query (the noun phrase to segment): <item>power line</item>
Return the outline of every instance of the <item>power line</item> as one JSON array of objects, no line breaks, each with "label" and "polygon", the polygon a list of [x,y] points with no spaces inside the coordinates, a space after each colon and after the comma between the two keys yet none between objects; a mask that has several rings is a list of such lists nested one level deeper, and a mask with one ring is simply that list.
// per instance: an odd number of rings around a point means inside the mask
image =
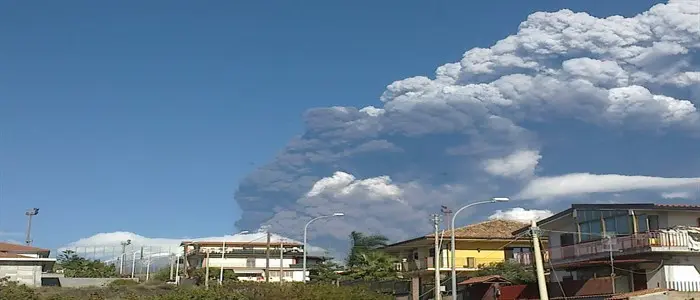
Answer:
[{"label": "power line", "polygon": [[[495,251],[499,251],[504,249],[506,247],[514,243],[524,236],[527,235],[527,232],[523,232],[515,236],[512,240],[495,250]],[[421,298],[426,295],[427,295],[433,291],[437,285],[437,284],[432,287],[419,296],[419,298]],[[448,277],[443,281],[440,282],[440,286],[450,280],[452,279]],[[493,252],[490,254],[483,258],[485,259],[489,257],[498,252]],[[468,271],[459,271],[457,272],[461,275],[463,273],[470,272]]]}]

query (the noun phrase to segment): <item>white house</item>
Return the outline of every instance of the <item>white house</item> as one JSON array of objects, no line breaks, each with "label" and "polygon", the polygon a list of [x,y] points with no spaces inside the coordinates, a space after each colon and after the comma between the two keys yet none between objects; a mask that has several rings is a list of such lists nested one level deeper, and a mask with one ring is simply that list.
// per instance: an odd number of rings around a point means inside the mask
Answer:
[{"label": "white house", "polygon": [[[215,241],[202,241],[192,242],[186,241],[181,244],[184,249],[185,270],[200,268],[222,268],[235,271],[239,280],[244,281],[265,281],[266,271],[269,271],[269,281],[278,281],[298,282],[303,281],[304,275],[302,266],[303,252],[303,245],[295,242],[277,242],[269,244],[269,264],[267,257],[268,246],[267,242]],[[321,258],[314,256],[307,256],[307,268],[318,262]],[[308,277],[308,268],[306,276]]]}]

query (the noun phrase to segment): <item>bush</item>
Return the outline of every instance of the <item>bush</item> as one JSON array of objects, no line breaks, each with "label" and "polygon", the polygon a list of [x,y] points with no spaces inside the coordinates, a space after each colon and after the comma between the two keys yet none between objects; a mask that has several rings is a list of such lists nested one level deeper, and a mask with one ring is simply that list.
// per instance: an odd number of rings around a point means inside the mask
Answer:
[{"label": "bush", "polygon": [[118,279],[113,281],[108,284],[108,287],[115,287],[128,286],[132,286],[139,285],[139,282],[129,279]]},{"label": "bush", "polygon": [[391,296],[374,293],[360,287],[339,287],[324,284],[278,283],[256,283],[234,282],[227,283],[223,286],[213,285],[208,290],[201,287],[176,287],[164,284],[155,286],[139,284],[133,285],[125,282],[104,288],[81,288],[77,289],[53,287],[47,287],[34,290],[25,286],[9,283],[0,287],[0,299],[5,300],[140,300],[260,300],[276,299],[297,300],[387,300],[394,298]]}]

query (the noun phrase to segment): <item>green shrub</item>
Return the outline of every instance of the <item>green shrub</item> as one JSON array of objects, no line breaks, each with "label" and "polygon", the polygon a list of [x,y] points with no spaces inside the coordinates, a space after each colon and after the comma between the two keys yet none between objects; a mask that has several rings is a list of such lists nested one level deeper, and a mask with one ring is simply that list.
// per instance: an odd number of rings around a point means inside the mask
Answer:
[{"label": "green shrub", "polygon": [[139,285],[139,282],[129,279],[118,279],[109,283],[108,286],[111,287],[131,286]]},{"label": "green shrub", "polygon": [[20,285],[14,282],[7,281],[6,277],[5,278],[0,279],[0,299],[5,300],[38,300],[39,296],[30,288],[25,285]]},{"label": "green shrub", "polygon": [[274,299],[297,300],[385,300],[394,299],[390,296],[374,293],[359,287],[339,287],[324,284],[276,283],[230,282],[223,286],[213,285],[208,289],[201,287],[177,287],[165,284],[159,285],[118,285],[101,288],[70,288],[48,287],[40,288],[35,291],[28,287],[11,284],[0,287],[0,300],[7,300],[144,300],[263,300]]}]

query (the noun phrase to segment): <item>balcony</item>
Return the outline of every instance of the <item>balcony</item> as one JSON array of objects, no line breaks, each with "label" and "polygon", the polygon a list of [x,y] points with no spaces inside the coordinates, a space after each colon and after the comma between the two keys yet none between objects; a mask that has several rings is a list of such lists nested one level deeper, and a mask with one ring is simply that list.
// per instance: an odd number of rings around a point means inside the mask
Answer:
[{"label": "balcony", "polygon": [[700,243],[691,238],[690,234],[686,232],[647,232],[613,238],[612,240],[605,239],[581,243],[573,245],[561,247],[554,247],[549,249],[550,254],[550,258],[553,262],[574,261],[597,258],[599,256],[609,255],[610,251],[614,251],[618,255],[652,252],[679,252],[700,251]]},{"label": "balcony", "polygon": [[[496,256],[492,257],[487,257],[483,258],[475,257],[457,257],[456,264],[457,269],[464,270],[478,270],[480,266],[503,261],[503,259]],[[399,271],[407,272],[414,271],[434,269],[434,257],[427,257],[425,258],[416,260],[410,259],[404,262],[396,263],[395,268]],[[514,253],[514,257],[507,260],[524,265],[530,265],[534,264],[534,259],[531,253]],[[446,258],[441,263],[440,268],[444,268],[446,269],[450,268],[450,260]],[[547,256],[545,253],[545,262]]]}]

